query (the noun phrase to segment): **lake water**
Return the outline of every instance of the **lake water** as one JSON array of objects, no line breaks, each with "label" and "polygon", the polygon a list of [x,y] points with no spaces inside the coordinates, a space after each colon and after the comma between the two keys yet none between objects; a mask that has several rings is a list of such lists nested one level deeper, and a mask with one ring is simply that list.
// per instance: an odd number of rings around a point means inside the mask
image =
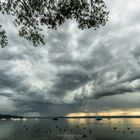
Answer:
[{"label": "lake water", "polygon": [[140,140],[140,119],[110,119],[112,120],[104,119],[103,120],[98,122],[94,119],[60,119],[56,121],[55,121],[51,119],[40,119],[38,120],[30,119],[28,120],[16,121],[8,120],[4,121],[0,120],[0,140],[82,140],[80,139],[89,140]]}]

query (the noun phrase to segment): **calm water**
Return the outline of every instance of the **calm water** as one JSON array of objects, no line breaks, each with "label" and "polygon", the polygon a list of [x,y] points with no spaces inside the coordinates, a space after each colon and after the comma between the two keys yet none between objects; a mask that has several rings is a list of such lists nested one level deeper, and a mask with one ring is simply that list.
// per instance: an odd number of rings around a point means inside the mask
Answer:
[{"label": "calm water", "polygon": [[83,139],[88,140],[140,140],[140,119],[113,119],[109,120],[105,119],[97,122],[95,119],[59,119],[58,121],[54,121],[50,119],[38,119],[40,120],[36,120],[16,121],[0,121],[0,140],[79,140]]}]

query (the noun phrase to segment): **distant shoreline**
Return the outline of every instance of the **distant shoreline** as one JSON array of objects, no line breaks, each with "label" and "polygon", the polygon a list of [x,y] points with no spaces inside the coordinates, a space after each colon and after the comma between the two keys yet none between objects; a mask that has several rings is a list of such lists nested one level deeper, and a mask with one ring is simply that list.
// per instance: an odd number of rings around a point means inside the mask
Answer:
[{"label": "distant shoreline", "polygon": [[[60,119],[83,119],[81,118],[85,119],[87,118],[90,119],[98,117],[96,116],[71,116],[73,117],[67,116],[59,116],[55,117],[57,116],[53,117],[37,117],[33,116],[33,117],[22,116],[8,115],[0,115],[0,119],[12,119],[10,118],[21,119],[25,118],[28,119],[51,119],[55,118]],[[108,119],[123,118],[140,118],[140,115],[131,116],[133,115],[129,116],[119,116],[115,115],[117,116],[99,116],[103,119]]]},{"label": "distant shoreline", "polygon": [[[32,119],[36,118],[41,119],[51,119],[55,118],[62,119],[60,118],[65,119],[79,119],[82,118],[80,119],[84,118],[86,119],[87,118],[91,119],[94,118],[98,117],[96,116],[75,116],[71,117],[63,116],[60,116],[56,117],[23,117],[25,118]],[[140,118],[140,116],[99,116],[102,118],[108,119],[119,118]]]}]

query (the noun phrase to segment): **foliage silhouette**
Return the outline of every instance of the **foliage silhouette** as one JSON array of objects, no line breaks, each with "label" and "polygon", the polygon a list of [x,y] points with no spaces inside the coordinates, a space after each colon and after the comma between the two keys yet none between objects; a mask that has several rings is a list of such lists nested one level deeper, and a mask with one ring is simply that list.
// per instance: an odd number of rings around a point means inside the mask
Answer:
[{"label": "foliage silhouette", "polygon": [[3,30],[1,24],[0,26],[0,44],[2,48],[6,46],[7,46],[8,42],[6,34],[4,28]]},{"label": "foliage silhouette", "polygon": [[[104,1],[102,0],[5,0],[4,2],[0,2],[0,10],[2,14],[7,14],[15,16],[15,20],[14,22],[15,26],[16,26],[20,27],[19,31],[19,35],[27,39],[28,40],[32,41],[33,45],[36,46],[40,44],[45,44],[44,40],[44,36],[42,32],[42,25],[47,25],[47,27],[52,29],[56,29],[61,25],[67,20],[69,19],[76,20],[78,24],[78,28],[81,29],[94,28],[95,30],[101,26],[105,26],[107,19],[108,21],[108,16],[109,12],[108,12]],[[4,30],[1,29],[0,32],[1,32],[0,41],[1,46],[3,47],[7,45],[7,39]]]}]

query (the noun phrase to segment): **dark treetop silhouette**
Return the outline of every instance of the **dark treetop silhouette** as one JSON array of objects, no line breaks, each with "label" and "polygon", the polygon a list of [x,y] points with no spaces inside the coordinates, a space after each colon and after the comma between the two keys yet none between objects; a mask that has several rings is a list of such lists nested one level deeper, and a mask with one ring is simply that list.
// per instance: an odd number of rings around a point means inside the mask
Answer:
[{"label": "dark treetop silhouette", "polygon": [[[105,4],[103,0],[5,0],[4,2],[0,2],[0,10],[2,14],[7,14],[12,15],[16,17],[14,22],[15,26],[19,26],[20,27],[19,31],[19,35],[27,39],[28,40],[32,41],[33,45],[36,46],[40,44],[45,44],[44,40],[44,36],[41,31],[42,31],[42,26],[40,25],[47,25],[47,27],[53,29],[57,29],[57,27],[61,25],[68,19],[73,19],[77,21],[79,30],[80,29],[85,29],[93,27],[95,30],[101,26],[104,26],[106,22],[108,19],[108,12]],[[1,47],[5,47],[7,44],[7,39],[6,34],[1,25],[0,27],[0,41]]]}]

